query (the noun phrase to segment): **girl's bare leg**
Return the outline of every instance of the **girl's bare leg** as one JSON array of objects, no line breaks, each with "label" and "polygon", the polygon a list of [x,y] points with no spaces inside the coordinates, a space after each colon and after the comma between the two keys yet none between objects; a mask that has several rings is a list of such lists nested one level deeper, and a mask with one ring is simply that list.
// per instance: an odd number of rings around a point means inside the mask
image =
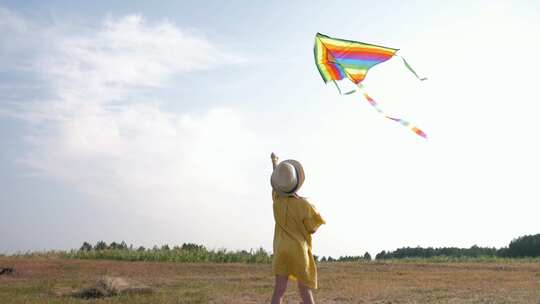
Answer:
[{"label": "girl's bare leg", "polygon": [[275,287],[274,292],[272,298],[272,304],[281,304],[282,302],[283,297],[287,287],[288,280],[288,276],[283,276],[277,275],[275,281]]},{"label": "girl's bare leg", "polygon": [[314,304],[314,302],[313,295],[311,289],[305,286],[299,281],[298,282],[298,287],[300,295],[304,304]]}]

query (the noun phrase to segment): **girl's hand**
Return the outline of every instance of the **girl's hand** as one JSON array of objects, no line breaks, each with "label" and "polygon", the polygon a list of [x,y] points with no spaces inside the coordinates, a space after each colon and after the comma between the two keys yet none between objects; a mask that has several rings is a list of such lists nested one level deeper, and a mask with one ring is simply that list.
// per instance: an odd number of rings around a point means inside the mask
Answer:
[{"label": "girl's hand", "polygon": [[278,162],[278,158],[275,154],[275,153],[274,154],[272,151],[271,156],[272,163],[274,170],[275,168],[276,167]]}]

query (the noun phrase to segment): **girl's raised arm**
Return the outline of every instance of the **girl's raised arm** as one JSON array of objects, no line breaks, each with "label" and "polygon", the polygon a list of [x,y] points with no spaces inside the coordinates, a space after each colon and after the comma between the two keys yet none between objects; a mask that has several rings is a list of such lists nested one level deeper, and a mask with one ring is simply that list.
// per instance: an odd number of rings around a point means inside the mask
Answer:
[{"label": "girl's raised arm", "polygon": [[[271,156],[271,157],[273,169],[275,169],[278,163],[278,158],[272,151]],[[272,190],[272,195],[273,201],[277,200],[278,198],[279,197],[277,192],[273,189]]]},{"label": "girl's raised arm", "polygon": [[273,168],[274,169],[275,169],[278,163],[278,158],[272,151],[271,156],[271,157]]}]

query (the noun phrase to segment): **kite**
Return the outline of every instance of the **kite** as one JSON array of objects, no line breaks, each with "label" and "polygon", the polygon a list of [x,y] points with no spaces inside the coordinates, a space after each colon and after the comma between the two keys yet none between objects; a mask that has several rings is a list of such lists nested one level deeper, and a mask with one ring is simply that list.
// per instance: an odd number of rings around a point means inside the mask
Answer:
[{"label": "kite", "polygon": [[[342,80],[346,78],[355,84],[359,89],[363,89],[362,81],[366,78],[367,73],[369,69],[378,64],[386,61],[393,57],[399,49],[390,48],[371,44],[348,40],[332,38],[323,34],[317,33],[315,39],[314,53],[316,65],[325,83],[333,81],[341,95],[342,93],[336,82],[338,80]],[[423,131],[416,127],[411,125],[408,121],[386,115],[384,111],[380,108],[377,102],[364,92],[364,96],[371,106],[387,118],[396,122],[405,127],[410,128],[413,132],[422,137],[427,139],[427,135]],[[419,76],[404,58],[400,56],[406,68],[410,71],[421,81],[428,79]],[[346,95],[354,93],[356,89],[343,94]]]}]

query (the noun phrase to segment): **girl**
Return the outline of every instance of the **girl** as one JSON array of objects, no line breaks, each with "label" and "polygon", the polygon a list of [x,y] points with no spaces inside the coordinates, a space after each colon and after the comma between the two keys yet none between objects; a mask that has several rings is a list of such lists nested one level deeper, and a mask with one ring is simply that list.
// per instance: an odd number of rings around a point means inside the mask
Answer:
[{"label": "girl", "polygon": [[299,291],[304,304],[314,304],[312,289],[317,289],[317,272],[315,263],[312,253],[312,243],[311,234],[315,233],[319,226],[326,223],[321,216],[307,200],[296,193],[303,183],[305,178],[303,169],[300,163],[294,160],[286,160],[278,164],[278,158],[273,152],[271,156],[273,168],[271,179],[275,226],[273,248],[273,272],[275,276],[275,287],[272,299],[272,304],[281,304],[287,285],[288,279],[297,280]]}]

